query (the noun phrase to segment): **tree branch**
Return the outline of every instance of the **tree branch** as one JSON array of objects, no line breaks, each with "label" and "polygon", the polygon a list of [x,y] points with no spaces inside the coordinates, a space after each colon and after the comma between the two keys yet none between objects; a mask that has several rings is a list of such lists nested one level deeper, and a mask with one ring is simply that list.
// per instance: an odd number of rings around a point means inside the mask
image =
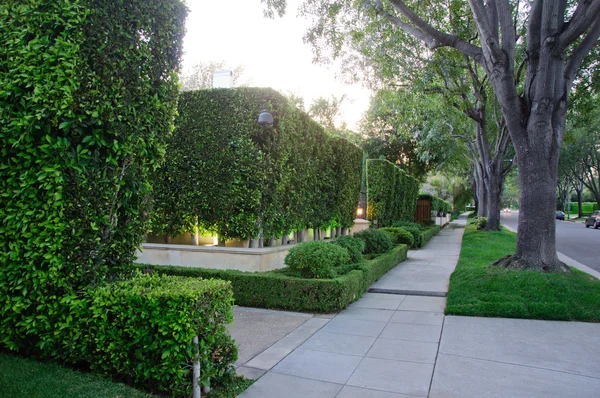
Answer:
[{"label": "tree branch", "polygon": [[600,0],[589,0],[587,1],[581,0],[576,10],[568,24],[566,25],[566,29],[557,37],[557,47],[561,53],[580,36],[594,23],[598,21],[598,16],[600,13]]},{"label": "tree branch", "polygon": [[[419,37],[418,38],[426,43],[426,44],[433,41],[435,44],[431,49],[445,46],[454,48],[463,53],[475,59],[476,61],[481,62],[482,49],[467,42],[454,35],[443,33],[434,28],[419,17],[411,10],[406,5],[402,0],[388,0],[396,10],[400,12],[404,16],[424,35],[428,38],[428,40],[424,40]],[[402,26],[398,25],[400,28],[405,29]]]},{"label": "tree branch", "polygon": [[577,71],[583,60],[592,48],[600,36],[600,18],[597,18],[587,35],[577,47],[573,51],[567,63],[565,71],[565,77],[567,89],[567,93],[570,92]]}]

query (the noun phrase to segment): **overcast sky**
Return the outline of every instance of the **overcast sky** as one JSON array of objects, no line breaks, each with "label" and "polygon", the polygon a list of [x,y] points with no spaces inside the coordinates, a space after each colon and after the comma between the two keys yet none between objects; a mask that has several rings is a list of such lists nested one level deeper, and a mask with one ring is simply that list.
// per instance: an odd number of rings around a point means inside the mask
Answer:
[{"label": "overcast sky", "polygon": [[350,86],[335,78],[337,70],[334,66],[327,67],[312,64],[312,54],[310,45],[303,43],[302,38],[309,21],[296,17],[296,10],[301,1],[297,0],[288,0],[288,11],[285,17],[272,20],[263,17],[263,6],[259,0],[186,0],[190,12],[186,25],[187,31],[184,43],[185,52],[183,66],[184,71],[199,62],[224,61],[232,68],[238,65],[245,66],[244,78],[251,80],[252,86],[263,87],[271,87],[285,94],[292,92],[304,98],[306,107],[318,96],[346,95],[342,108],[343,114],[337,124],[345,121],[349,128],[356,130],[356,124],[368,106],[370,91],[357,85]]}]

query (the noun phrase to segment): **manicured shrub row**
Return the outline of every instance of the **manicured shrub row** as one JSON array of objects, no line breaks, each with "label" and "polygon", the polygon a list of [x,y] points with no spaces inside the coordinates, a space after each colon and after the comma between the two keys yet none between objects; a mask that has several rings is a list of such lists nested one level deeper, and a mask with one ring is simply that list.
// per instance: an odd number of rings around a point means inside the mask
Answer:
[{"label": "manicured shrub row", "polygon": [[297,272],[302,278],[331,278],[335,277],[335,268],[339,267],[348,263],[350,259],[348,250],[343,247],[338,245],[334,245],[330,242],[322,241],[314,241],[310,242],[305,242],[291,248],[285,258],[285,263],[293,271]]},{"label": "manicured shrub row", "polygon": [[442,199],[429,194],[419,194],[417,199],[425,199],[431,201],[431,209],[439,212],[448,213],[452,212],[452,204]]},{"label": "manicured shrub row", "polygon": [[137,265],[142,269],[152,270],[160,274],[205,278],[216,278],[230,281],[236,304],[242,306],[282,309],[300,311],[330,312],[342,309],[360,297],[369,287],[373,283],[397,264],[406,259],[408,248],[404,245],[399,245],[387,253],[381,255],[372,260],[358,264],[357,268],[339,277],[332,279],[305,279],[288,276],[279,272],[252,273],[233,270],[222,270],[171,266]]},{"label": "manicured shrub row", "polygon": [[172,129],[178,95],[177,73],[181,57],[186,7],[181,0],[131,0],[109,1],[75,0],[4,0],[0,5],[0,255],[0,347],[45,357],[60,358],[71,355],[74,324],[79,292],[89,284],[101,284],[107,273],[130,264],[146,230],[145,217],[152,172],[163,154],[165,141]]},{"label": "manicured shrub row", "polygon": [[125,377],[136,385],[152,391],[190,396],[192,379],[191,366],[194,355],[193,337],[197,335],[201,341],[201,381],[215,380],[229,372],[237,357],[237,349],[226,327],[233,319],[233,293],[227,281],[152,275],[143,275],[121,283],[112,284],[92,290],[77,314],[79,337],[72,342],[81,355],[79,361],[89,362],[91,370],[108,376]]},{"label": "manicured shrub row", "polygon": [[366,163],[367,193],[367,218],[370,220],[377,220],[379,226],[390,226],[397,221],[413,221],[415,212],[419,186],[419,182],[392,163],[386,160],[376,159],[368,159]]},{"label": "manicured shrub row", "polygon": [[412,233],[405,229],[401,227],[387,227],[379,229],[386,232],[393,236],[394,240],[395,240],[395,244],[405,244],[410,247],[414,247],[414,238]]},{"label": "manicured shrub row", "polygon": [[425,245],[432,237],[438,234],[441,229],[440,226],[436,225],[432,225],[423,229],[419,235],[419,237],[418,242],[414,242],[417,247],[421,247]]},{"label": "manicured shrub row", "polygon": [[337,238],[330,243],[344,247],[348,252],[350,257],[349,262],[354,263],[360,262],[362,258],[362,254],[365,249],[365,241],[350,235],[346,235]]},{"label": "manicured shrub row", "polygon": [[390,250],[395,244],[394,239],[392,235],[379,229],[368,229],[355,233],[353,236],[364,241],[365,243],[365,247],[363,251],[364,254],[377,254],[384,253]]},{"label": "manicured shrub row", "polygon": [[[284,97],[272,89],[244,88],[191,91],[181,93],[175,131],[167,149],[166,162],[156,175],[152,221],[152,233],[174,235],[184,232],[195,232],[196,228],[218,234],[223,239],[246,239],[279,237],[286,233],[306,228],[327,229],[334,226],[351,227],[360,191],[363,150],[346,140],[328,135],[323,128],[305,113],[290,105]],[[275,119],[272,127],[262,127],[256,122],[262,109],[268,109]]]}]

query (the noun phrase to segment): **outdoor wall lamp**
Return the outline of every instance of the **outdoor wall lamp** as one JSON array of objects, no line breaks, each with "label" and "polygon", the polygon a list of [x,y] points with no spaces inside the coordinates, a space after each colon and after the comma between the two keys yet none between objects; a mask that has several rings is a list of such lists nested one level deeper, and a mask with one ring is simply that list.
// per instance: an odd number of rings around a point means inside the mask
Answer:
[{"label": "outdoor wall lamp", "polygon": [[267,127],[272,125],[274,121],[273,115],[266,110],[263,110],[259,115],[258,120],[258,124],[264,127]]}]

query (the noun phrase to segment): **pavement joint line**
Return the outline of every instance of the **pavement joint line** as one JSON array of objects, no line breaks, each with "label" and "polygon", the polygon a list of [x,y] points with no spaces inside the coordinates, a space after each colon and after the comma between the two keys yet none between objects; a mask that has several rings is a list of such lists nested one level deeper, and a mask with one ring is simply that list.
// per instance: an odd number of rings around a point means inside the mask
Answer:
[{"label": "pavement joint line", "polygon": [[[503,364],[511,365],[525,368],[529,368],[541,370],[572,375],[579,376],[587,378],[596,380],[600,380],[600,377],[592,376],[580,373],[569,371],[560,370],[548,368],[537,366],[520,364],[511,362],[501,361],[491,359],[481,358],[441,352],[443,355],[465,358],[482,361]],[[436,362],[437,364],[437,357]]]},{"label": "pavement joint line", "polygon": [[434,376],[435,375],[435,371],[438,361],[438,357],[440,352],[441,340],[442,339],[445,322],[445,315],[444,318],[442,322],[442,326],[440,332],[440,337],[438,343],[436,354],[434,361],[431,378],[430,380],[428,392],[427,397],[430,395]]},{"label": "pavement joint line", "polygon": [[[344,385],[352,378],[355,373],[367,356],[366,356],[373,347],[374,345],[381,336],[383,332],[387,327],[390,323],[393,316],[388,319],[388,320],[385,325],[381,330],[380,332],[375,338],[373,342],[362,358],[361,360],[345,382]],[[406,298],[406,296],[399,305],[398,308]],[[368,321],[371,322],[373,321]]]},{"label": "pavement joint line", "polygon": [[367,292],[374,293],[386,294],[397,295],[417,296],[432,297],[447,297],[447,292],[429,291],[425,291],[405,290],[397,289],[375,288],[369,288]]}]

